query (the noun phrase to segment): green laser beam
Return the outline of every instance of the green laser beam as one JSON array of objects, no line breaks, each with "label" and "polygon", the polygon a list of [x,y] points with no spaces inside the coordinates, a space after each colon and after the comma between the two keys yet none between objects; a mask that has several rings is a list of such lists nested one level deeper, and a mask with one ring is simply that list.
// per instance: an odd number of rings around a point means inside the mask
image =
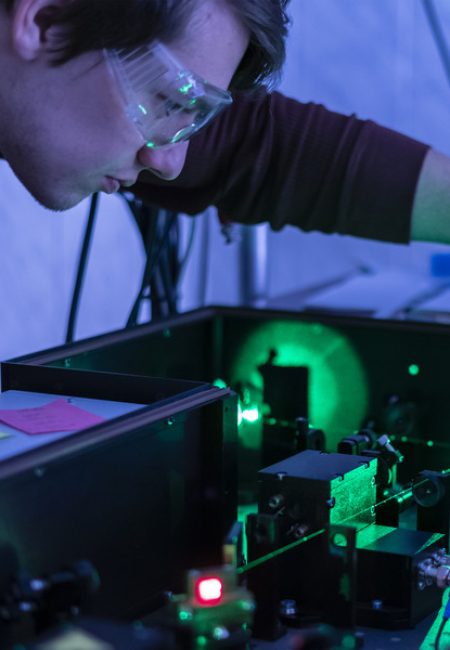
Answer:
[{"label": "green laser beam", "polygon": [[[287,552],[292,549],[313,539],[326,532],[326,529],[323,528],[314,532],[309,535],[276,550],[251,562],[244,566],[237,569],[237,574],[242,574],[252,570],[257,567]],[[345,522],[355,519],[368,512],[374,511],[381,506],[393,500],[409,496],[412,488],[409,487],[377,503],[354,514],[350,517],[339,522],[339,525],[345,525]],[[414,484],[414,487],[418,487],[426,483],[429,479],[424,479]],[[450,472],[450,469],[442,471],[442,475]]]},{"label": "green laser beam", "polygon": [[268,554],[249,563],[243,567],[239,567],[236,572],[240,574],[244,573],[253,569],[269,560],[270,560],[292,549],[313,539],[326,532],[326,529],[321,529],[305,537],[295,541],[286,546],[276,550]]}]

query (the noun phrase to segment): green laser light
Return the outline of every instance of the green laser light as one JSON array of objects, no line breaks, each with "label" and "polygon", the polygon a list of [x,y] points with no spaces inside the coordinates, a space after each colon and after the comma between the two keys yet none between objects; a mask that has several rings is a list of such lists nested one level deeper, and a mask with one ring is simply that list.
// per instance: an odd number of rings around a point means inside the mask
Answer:
[{"label": "green laser light", "polygon": [[242,411],[242,419],[247,422],[252,423],[258,421],[259,417],[259,411],[257,407],[256,406],[251,408],[247,408]]}]

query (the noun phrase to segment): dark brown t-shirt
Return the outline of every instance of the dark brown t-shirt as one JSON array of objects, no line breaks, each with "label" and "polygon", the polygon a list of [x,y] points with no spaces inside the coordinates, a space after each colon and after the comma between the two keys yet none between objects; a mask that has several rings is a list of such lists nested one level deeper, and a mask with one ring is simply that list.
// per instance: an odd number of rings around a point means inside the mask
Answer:
[{"label": "dark brown t-shirt", "polygon": [[278,93],[268,94],[262,91],[252,95],[236,95],[234,104],[191,140],[184,170],[176,181],[168,182],[157,179],[149,173],[143,173],[132,191],[153,205],[190,214],[200,213],[211,205],[216,206],[222,219],[248,224],[268,221],[276,231],[289,223],[306,231],[315,230],[395,242],[408,242],[410,234],[410,222],[416,184],[428,146],[372,122],[331,112],[320,105],[299,103]]}]

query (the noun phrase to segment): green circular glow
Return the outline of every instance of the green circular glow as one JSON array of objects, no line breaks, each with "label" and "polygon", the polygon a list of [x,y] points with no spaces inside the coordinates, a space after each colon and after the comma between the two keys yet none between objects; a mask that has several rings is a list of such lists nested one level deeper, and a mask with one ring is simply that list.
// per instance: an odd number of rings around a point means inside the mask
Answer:
[{"label": "green circular glow", "polygon": [[[344,436],[359,428],[363,419],[367,415],[368,391],[366,376],[361,362],[350,342],[342,333],[322,324],[287,321],[275,321],[258,325],[241,345],[231,364],[230,381],[231,385],[235,385],[239,382],[252,386],[252,402],[261,404],[262,398],[263,380],[257,366],[266,363],[272,349],[276,350],[275,366],[306,366],[309,370],[309,419],[314,422],[316,427],[324,430],[327,436],[327,446],[329,450],[334,450],[338,441]],[[242,421],[239,432],[244,446],[257,449],[260,445],[262,430],[262,420],[251,423]]]},{"label": "green circular glow", "polygon": [[223,379],[219,378],[216,378],[212,383],[213,386],[220,388],[227,388],[227,384],[226,383]]},{"label": "green circular glow", "polygon": [[434,442],[432,440],[428,440],[426,444],[427,444],[428,447],[432,447],[434,446]]},{"label": "green circular glow", "polygon": [[408,369],[409,374],[412,376],[416,376],[419,374],[420,370],[419,366],[416,364],[411,364]]}]

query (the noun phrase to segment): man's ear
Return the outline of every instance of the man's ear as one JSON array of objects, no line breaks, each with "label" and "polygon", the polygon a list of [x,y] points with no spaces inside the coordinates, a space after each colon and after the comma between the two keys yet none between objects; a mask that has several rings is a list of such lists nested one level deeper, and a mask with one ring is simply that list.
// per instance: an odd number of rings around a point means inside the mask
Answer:
[{"label": "man's ear", "polygon": [[12,10],[11,32],[12,46],[15,51],[22,59],[31,61],[35,59],[46,49],[47,33],[52,24],[51,17],[55,10],[66,0],[17,0]]}]

